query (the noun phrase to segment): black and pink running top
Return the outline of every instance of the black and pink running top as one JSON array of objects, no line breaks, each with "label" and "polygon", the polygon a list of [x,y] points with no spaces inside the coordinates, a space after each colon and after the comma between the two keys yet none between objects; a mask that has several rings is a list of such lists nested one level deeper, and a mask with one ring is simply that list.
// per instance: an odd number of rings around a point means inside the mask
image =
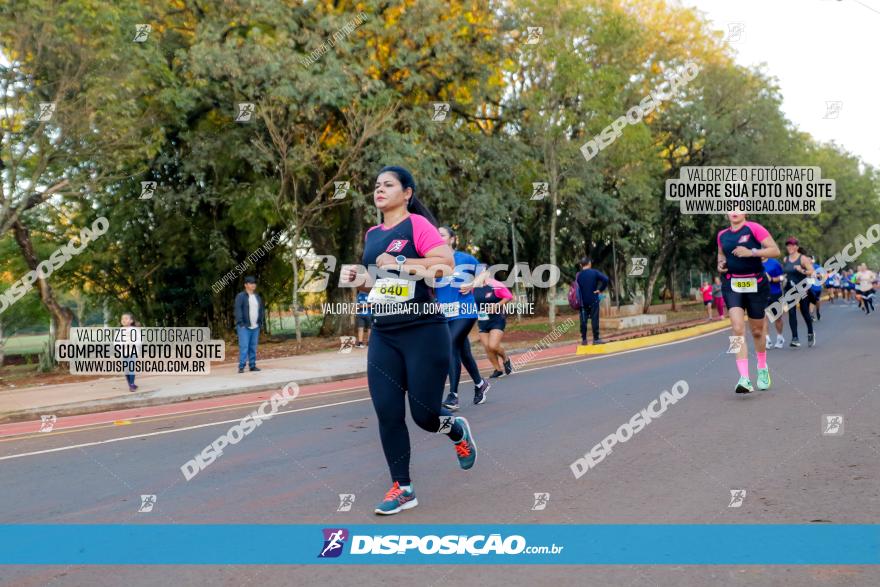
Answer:
[{"label": "black and pink running top", "polygon": [[[486,311],[487,305],[500,303],[503,300],[509,300],[513,299],[513,295],[507,287],[502,283],[493,279],[487,279],[485,286],[474,288],[473,293],[476,304],[479,311]],[[494,313],[489,316],[498,315]]]},{"label": "black and pink running top", "polygon": [[[391,228],[380,224],[372,227],[366,231],[362,265],[375,267],[375,259],[384,252],[392,256],[402,255],[408,258],[424,258],[427,252],[445,243],[437,228],[421,215],[412,214]],[[396,327],[415,322],[428,321],[445,321],[445,316],[436,309],[430,308],[435,298],[433,288],[426,284],[425,279],[416,279],[413,299],[406,304],[411,307],[394,315],[381,315],[377,312],[373,314],[373,326],[379,328]],[[384,270],[392,276],[400,275],[396,269]]]},{"label": "black and pink running top", "polygon": [[729,277],[734,276],[756,276],[765,273],[761,257],[738,257],[732,254],[733,250],[739,246],[743,246],[749,249],[758,249],[762,248],[761,242],[771,235],[763,226],[755,222],[746,221],[737,231],[733,231],[728,227],[720,231],[717,236],[718,246],[725,255]]}]

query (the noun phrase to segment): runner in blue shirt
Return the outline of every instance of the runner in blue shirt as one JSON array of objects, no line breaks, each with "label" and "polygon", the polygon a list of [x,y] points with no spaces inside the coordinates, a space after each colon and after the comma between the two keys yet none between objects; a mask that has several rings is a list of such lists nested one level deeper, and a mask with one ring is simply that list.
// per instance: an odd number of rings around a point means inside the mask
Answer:
[{"label": "runner in blue shirt", "polygon": [[810,291],[810,301],[813,306],[815,306],[815,312],[810,312],[815,314],[815,320],[820,322],[821,318],[820,308],[821,304],[821,298],[823,282],[827,279],[827,273],[823,267],[818,263],[814,261],[813,265],[814,273],[813,282]]},{"label": "runner in blue shirt", "polygon": [[483,268],[475,257],[462,251],[454,250],[455,234],[450,226],[440,226],[439,231],[442,238],[454,251],[455,269],[451,280],[447,285],[435,287],[436,300],[441,306],[449,328],[452,348],[449,374],[450,390],[443,405],[452,411],[459,410],[458,388],[463,364],[475,384],[474,404],[478,405],[486,402],[486,394],[490,387],[490,383],[482,378],[472,354],[468,337],[478,317],[476,303],[473,294],[473,281],[477,274],[482,272]]},{"label": "runner in blue shirt", "polygon": [[[769,281],[769,291],[768,306],[780,300],[782,293],[782,284],[784,273],[781,263],[776,258],[768,258],[763,261],[764,269]],[[784,347],[784,338],[783,334],[784,328],[783,322],[780,318],[775,321],[775,328],[777,333],[774,348],[780,349]],[[765,314],[765,323],[766,341],[767,349],[771,347],[769,320]]]}]

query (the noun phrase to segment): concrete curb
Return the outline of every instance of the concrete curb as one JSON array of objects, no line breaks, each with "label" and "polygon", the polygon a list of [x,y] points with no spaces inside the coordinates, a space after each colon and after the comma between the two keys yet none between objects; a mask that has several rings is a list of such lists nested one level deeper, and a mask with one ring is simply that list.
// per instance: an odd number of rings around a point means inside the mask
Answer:
[{"label": "concrete curb", "polygon": [[[133,393],[127,396],[118,396],[81,402],[75,402],[22,410],[0,414],[0,423],[7,423],[31,420],[39,420],[41,415],[52,414],[60,417],[134,408],[149,407],[176,403],[272,390],[280,390],[288,381],[281,383],[263,383],[189,393],[173,396],[151,397],[142,393]],[[301,386],[333,382],[367,376],[365,371],[318,377],[293,381]],[[153,395],[157,392],[146,392]]]},{"label": "concrete curb", "polygon": [[[41,415],[53,414],[58,417],[71,416],[127,409],[157,406],[213,398],[280,389],[288,381],[272,383],[264,383],[187,393],[175,396],[150,396],[143,393],[78,402],[31,408],[0,414],[0,423],[8,423],[24,421],[39,420]],[[328,376],[316,377],[293,381],[301,386],[320,384],[366,377],[366,370]],[[600,346],[609,348],[601,352],[613,352],[613,345],[633,344],[634,342],[691,330],[697,326],[672,331],[663,334],[629,338],[625,340],[610,342]],[[528,346],[506,349],[509,354],[519,354],[534,350],[536,343]],[[572,345],[574,341],[558,341],[541,346],[542,349],[555,348]],[[594,354],[594,352],[581,352],[582,348],[590,349],[599,347],[579,347],[577,354]],[[475,355],[476,360],[485,360],[485,355]],[[648,346],[658,343],[650,342],[643,346]],[[147,392],[152,395],[158,392]],[[693,333],[681,337],[686,338]]]}]

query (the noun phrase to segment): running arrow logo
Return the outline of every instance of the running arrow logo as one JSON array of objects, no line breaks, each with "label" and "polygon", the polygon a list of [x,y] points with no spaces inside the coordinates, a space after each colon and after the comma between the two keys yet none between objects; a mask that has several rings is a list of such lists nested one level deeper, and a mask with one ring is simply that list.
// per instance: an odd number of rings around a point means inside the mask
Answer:
[{"label": "running arrow logo", "polygon": [[455,416],[441,416],[440,419],[440,427],[437,432],[439,434],[447,434],[451,432],[455,420]]}]

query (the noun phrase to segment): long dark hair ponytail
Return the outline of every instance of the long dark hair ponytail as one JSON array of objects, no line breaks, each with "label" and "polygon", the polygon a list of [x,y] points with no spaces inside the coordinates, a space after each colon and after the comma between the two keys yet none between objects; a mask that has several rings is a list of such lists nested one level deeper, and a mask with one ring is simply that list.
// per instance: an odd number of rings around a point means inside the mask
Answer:
[{"label": "long dark hair ponytail", "polygon": [[387,172],[393,173],[400,182],[403,190],[411,188],[413,192],[406,209],[411,213],[420,215],[424,217],[436,227],[438,223],[435,217],[432,213],[415,195],[416,189],[416,185],[412,174],[405,168],[398,166],[387,166],[382,168],[377,175]]},{"label": "long dark hair ponytail", "polygon": [[448,225],[438,226],[438,229],[442,229],[446,231],[449,235],[451,237],[451,241],[450,246],[454,249],[453,243],[457,245],[456,232]]}]

